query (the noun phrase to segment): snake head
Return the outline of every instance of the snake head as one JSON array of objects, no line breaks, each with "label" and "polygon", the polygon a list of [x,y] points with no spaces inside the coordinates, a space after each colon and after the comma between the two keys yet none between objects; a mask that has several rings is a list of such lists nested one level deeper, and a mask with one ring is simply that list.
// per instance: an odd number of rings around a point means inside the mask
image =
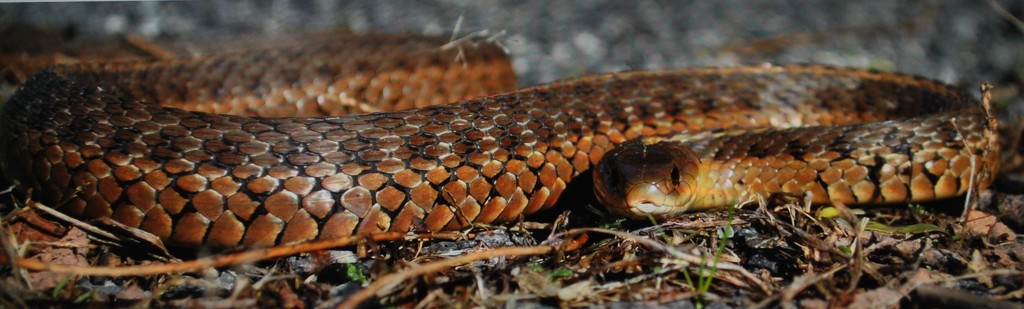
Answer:
[{"label": "snake head", "polygon": [[596,194],[598,198],[612,214],[635,219],[642,219],[650,215],[657,219],[669,218],[689,210],[694,203],[700,200],[705,189],[702,185],[706,177],[701,169],[700,159],[696,152],[678,143],[667,141],[657,138],[640,138],[623,143],[604,155],[595,168],[593,173]]}]

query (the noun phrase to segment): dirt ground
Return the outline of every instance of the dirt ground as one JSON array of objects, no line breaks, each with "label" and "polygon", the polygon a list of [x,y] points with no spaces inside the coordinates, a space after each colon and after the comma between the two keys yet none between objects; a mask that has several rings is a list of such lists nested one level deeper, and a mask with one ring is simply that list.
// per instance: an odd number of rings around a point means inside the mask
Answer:
[{"label": "dirt ground", "polygon": [[[1005,1],[927,1],[899,4],[880,1],[823,4],[811,1],[745,3],[728,1],[695,3],[598,1],[585,3],[500,2],[421,2],[405,5],[389,2],[311,2],[307,5],[281,1],[245,1],[236,3],[0,4],[0,63],[0,96],[11,94],[19,81],[48,63],[131,56],[144,58],[209,52],[165,44],[179,40],[247,33],[274,33],[328,29],[446,34],[462,19],[460,31],[502,33],[522,86],[597,72],[737,64],[810,62],[908,72],[953,83],[974,93],[982,80],[995,83],[994,103],[1001,118],[1006,155],[995,187],[964,198],[923,204],[862,208],[810,206],[797,196],[748,201],[736,209],[689,215],[667,222],[634,222],[601,216],[585,182],[573,183],[555,209],[509,226],[480,226],[464,231],[426,235],[384,235],[377,239],[352,239],[297,255],[284,251],[252,253],[280,257],[264,260],[240,254],[151,250],[140,236],[97,222],[75,223],[55,216],[1,186],[0,209],[5,216],[0,242],[8,260],[23,256],[42,263],[0,267],[0,307],[126,306],[319,308],[353,305],[411,307],[694,307],[698,308],[795,307],[807,308],[952,307],[1024,308],[1024,174],[1020,147],[1024,101],[1024,22],[1024,3]],[[29,271],[50,264],[97,266],[95,274]],[[119,276],[141,268],[151,273],[140,276]],[[184,272],[169,272],[165,265],[183,265]]]}]

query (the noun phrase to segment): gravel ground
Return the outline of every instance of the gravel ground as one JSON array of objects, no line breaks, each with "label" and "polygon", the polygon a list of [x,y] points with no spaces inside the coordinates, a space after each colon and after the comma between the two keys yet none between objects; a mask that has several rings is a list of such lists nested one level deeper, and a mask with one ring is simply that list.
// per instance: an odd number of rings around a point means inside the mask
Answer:
[{"label": "gravel ground", "polygon": [[[1024,33],[984,1],[968,0],[946,1],[624,1],[408,1],[273,1],[57,3],[0,4],[0,24],[17,23],[69,30],[81,36],[99,36],[130,33],[150,38],[187,34],[191,36],[240,31],[274,33],[313,29],[341,29],[450,35],[459,19],[463,18],[460,35],[477,31],[498,33],[515,60],[515,67],[524,86],[591,73],[630,70],[769,63],[818,63],[897,70],[951,82],[976,84],[983,80],[1003,80],[1024,70]],[[1016,16],[1024,16],[1024,2],[1003,0],[999,3]]]}]

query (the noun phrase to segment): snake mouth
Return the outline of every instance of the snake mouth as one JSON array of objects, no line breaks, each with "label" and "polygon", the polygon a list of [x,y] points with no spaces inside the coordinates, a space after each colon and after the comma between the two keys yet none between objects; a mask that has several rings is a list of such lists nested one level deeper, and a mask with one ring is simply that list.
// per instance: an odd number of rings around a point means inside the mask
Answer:
[{"label": "snake mouth", "polygon": [[655,183],[643,183],[632,186],[627,192],[624,200],[626,213],[629,217],[638,218],[645,218],[649,216],[659,219],[667,218],[684,212],[689,208],[688,205],[681,205],[672,199],[673,195],[667,194],[664,189],[660,187]]}]

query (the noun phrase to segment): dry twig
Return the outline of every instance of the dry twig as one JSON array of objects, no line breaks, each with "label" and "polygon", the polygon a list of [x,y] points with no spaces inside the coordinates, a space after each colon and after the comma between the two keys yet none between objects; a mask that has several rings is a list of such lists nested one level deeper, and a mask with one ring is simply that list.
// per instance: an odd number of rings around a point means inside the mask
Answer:
[{"label": "dry twig", "polygon": [[352,295],[335,308],[355,308],[381,291],[386,290],[400,283],[412,278],[439,271],[460,265],[476,261],[495,257],[510,256],[525,256],[544,255],[553,252],[556,248],[549,246],[533,246],[529,247],[507,247],[490,249],[471,253],[450,259],[414,265],[409,269],[404,271],[393,273],[377,279],[364,289]]},{"label": "dry twig", "polygon": [[265,248],[214,256],[179,262],[145,265],[123,266],[79,266],[55,264],[49,264],[36,260],[20,258],[11,263],[7,257],[0,255],[0,263],[7,264],[12,264],[31,271],[42,271],[89,276],[122,277],[131,276],[147,276],[171,273],[196,272],[208,269],[250,263],[309,252],[313,252],[371,242],[425,239],[461,239],[465,236],[461,233],[434,233],[412,234],[391,232],[367,235],[358,235],[341,238]]}]

